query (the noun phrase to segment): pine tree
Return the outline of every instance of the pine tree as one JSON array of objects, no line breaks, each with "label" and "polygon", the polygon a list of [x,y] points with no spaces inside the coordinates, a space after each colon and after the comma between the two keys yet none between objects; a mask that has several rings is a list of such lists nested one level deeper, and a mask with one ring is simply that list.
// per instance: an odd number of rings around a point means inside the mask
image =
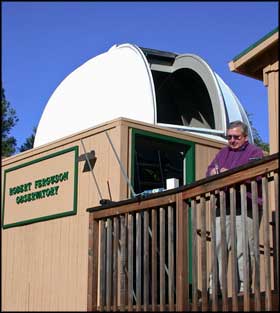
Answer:
[{"label": "pine tree", "polygon": [[260,136],[257,130],[253,125],[251,118],[252,114],[246,112],[250,125],[251,125],[252,133],[254,140],[254,144],[258,146],[264,151],[269,152],[269,144],[264,142]]},{"label": "pine tree", "polygon": [[12,136],[10,136],[10,132],[13,127],[15,126],[18,121],[18,119],[16,115],[16,111],[11,107],[10,103],[6,100],[4,88],[2,88],[1,92],[1,96],[2,118],[2,143],[1,145],[2,149],[1,156],[3,157],[7,157],[13,155],[16,151],[16,138]]},{"label": "pine tree", "polygon": [[36,132],[36,126],[35,128],[34,126],[33,131],[30,137],[26,138],[26,140],[24,144],[22,145],[21,146],[19,149],[20,152],[26,151],[33,148],[34,141]]}]

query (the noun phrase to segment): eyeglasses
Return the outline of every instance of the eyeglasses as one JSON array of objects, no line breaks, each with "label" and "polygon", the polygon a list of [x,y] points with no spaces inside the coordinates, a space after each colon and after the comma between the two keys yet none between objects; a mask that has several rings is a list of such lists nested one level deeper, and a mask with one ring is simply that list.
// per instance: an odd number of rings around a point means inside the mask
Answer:
[{"label": "eyeglasses", "polygon": [[241,135],[228,135],[226,136],[227,140],[231,140],[232,138],[236,140],[240,140],[241,139]]}]

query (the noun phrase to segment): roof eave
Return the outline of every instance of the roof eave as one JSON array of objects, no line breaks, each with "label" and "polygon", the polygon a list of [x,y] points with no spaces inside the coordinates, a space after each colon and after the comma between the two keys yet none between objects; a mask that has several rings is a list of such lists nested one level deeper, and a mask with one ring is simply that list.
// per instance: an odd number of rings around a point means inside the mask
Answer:
[{"label": "roof eave", "polygon": [[257,79],[263,81],[263,68],[270,64],[271,64],[278,60],[278,40],[279,34],[278,29],[263,40],[258,41],[256,46],[256,44],[251,46],[232,60],[228,64],[231,71]]}]

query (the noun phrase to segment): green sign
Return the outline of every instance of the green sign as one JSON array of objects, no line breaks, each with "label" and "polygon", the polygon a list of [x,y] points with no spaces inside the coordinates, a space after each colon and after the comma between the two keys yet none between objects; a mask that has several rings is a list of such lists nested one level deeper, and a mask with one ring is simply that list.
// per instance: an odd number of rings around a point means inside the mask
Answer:
[{"label": "green sign", "polygon": [[77,194],[78,172],[78,146],[75,146],[31,161],[8,169],[4,171],[4,181],[2,209],[2,227],[5,228],[23,225],[35,222],[46,220],[63,216],[76,214],[77,210]]}]

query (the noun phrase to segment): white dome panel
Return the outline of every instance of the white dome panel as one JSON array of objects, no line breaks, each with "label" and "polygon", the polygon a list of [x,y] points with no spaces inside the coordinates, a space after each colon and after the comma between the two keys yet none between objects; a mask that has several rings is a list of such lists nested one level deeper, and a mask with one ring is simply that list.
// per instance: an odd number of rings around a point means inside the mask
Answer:
[{"label": "white dome panel", "polygon": [[94,126],[106,121],[121,117],[125,117],[134,119],[145,122],[154,123],[154,114],[155,100],[153,94],[153,86],[148,67],[144,57],[142,57],[140,49],[128,44],[112,47],[109,51],[91,59],[75,70],[62,81],[48,101],[38,126],[34,144],[35,147],[69,135]]}]

